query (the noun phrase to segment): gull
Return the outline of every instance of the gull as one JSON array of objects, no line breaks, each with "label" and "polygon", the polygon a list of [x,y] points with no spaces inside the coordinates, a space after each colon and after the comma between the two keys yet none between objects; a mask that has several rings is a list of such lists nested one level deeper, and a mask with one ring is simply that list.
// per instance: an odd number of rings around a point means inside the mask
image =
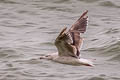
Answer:
[{"label": "gull", "polygon": [[40,57],[40,59],[45,59],[50,60],[64,64],[77,65],[93,66],[94,66],[92,61],[87,59],[81,58],[81,54],[80,52],[83,42],[83,38],[81,37],[81,33],[84,33],[86,30],[87,25],[88,21],[88,15],[87,17],[88,10],[84,12],[77,21],[73,24],[69,30],[68,31],[66,26],[63,30],[62,28],[62,30],[56,39],[54,43],[58,51],[58,52],[43,56]]}]

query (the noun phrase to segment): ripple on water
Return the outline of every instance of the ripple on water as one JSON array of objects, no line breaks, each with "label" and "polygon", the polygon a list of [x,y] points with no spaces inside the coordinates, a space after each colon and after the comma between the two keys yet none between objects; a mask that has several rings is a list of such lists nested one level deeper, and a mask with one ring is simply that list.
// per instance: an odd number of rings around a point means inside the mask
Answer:
[{"label": "ripple on water", "polygon": [[77,1],[82,1],[88,3],[94,3],[98,1],[101,1],[99,0],[79,0]]},{"label": "ripple on water", "polygon": [[[116,4],[116,2],[112,0],[0,0],[0,33],[0,43],[3,44],[0,48],[0,80],[62,80],[60,79],[67,80],[120,80],[119,76],[117,77],[115,76],[120,74],[120,72],[116,69],[119,69],[119,64],[115,63],[113,63],[113,60],[117,60],[119,63],[120,59],[120,41],[109,38],[107,36],[118,36],[120,31],[115,27],[119,25],[119,15],[116,10],[115,8],[119,8],[120,6]],[[98,59],[96,62],[98,61],[97,65],[93,68],[89,68],[84,66],[74,66],[57,63],[51,61],[45,60],[38,60],[39,55],[40,56],[47,53],[55,52],[56,49],[55,46],[53,48],[53,43],[51,43],[55,37],[59,32],[60,28],[63,28],[58,26],[66,25],[67,26],[73,23],[73,19],[78,16],[81,12],[85,10],[85,9],[89,10],[89,14],[87,15],[91,16],[92,20],[90,19],[93,23],[90,23],[88,30],[90,30],[90,34],[87,34],[86,39],[84,40],[88,40],[88,46],[93,47],[94,44],[90,44],[96,42],[95,46],[98,46],[89,50],[88,53],[93,53],[89,55],[85,54],[83,54],[87,59],[90,55],[94,55],[91,57]],[[100,59],[104,57],[109,57],[109,61],[99,61],[98,57],[98,55]],[[108,75],[102,76],[96,74],[101,74],[99,73],[106,74]],[[96,34],[94,38],[92,41],[90,37],[94,36],[94,34],[95,34]],[[97,33],[98,32],[100,28],[102,34]],[[111,25],[107,26],[107,31],[105,26],[101,26],[104,25]],[[102,43],[102,47],[100,42],[107,42],[104,44]],[[110,23],[111,24],[105,24],[106,21]],[[94,52],[97,52],[97,58]],[[105,38],[107,37],[107,39],[101,40],[101,39]],[[115,24],[112,24],[111,22],[115,22]],[[112,28],[113,29],[108,28],[111,26]],[[93,35],[91,35],[93,31],[94,33]],[[33,58],[37,58],[37,59],[33,59]],[[96,37],[97,34],[98,37]],[[118,1],[120,0],[115,0]],[[110,76],[112,75],[113,77]]]},{"label": "ripple on water", "polygon": [[120,78],[118,77],[116,77],[108,76],[104,74],[101,74],[97,76],[93,76],[90,78],[86,80],[119,80]]},{"label": "ripple on water", "polygon": [[9,0],[0,0],[0,3],[4,3],[13,4],[17,4],[19,3]]},{"label": "ripple on water", "polygon": [[101,47],[91,48],[87,49],[87,51],[91,51],[94,52],[94,50],[97,54],[105,57],[105,56],[110,58],[108,59],[111,60],[116,60],[120,61],[120,41],[119,40],[113,41],[115,40],[111,41],[111,43],[107,45]]},{"label": "ripple on water", "polygon": [[109,28],[109,30],[104,33],[107,34],[112,34],[119,33],[120,31],[119,29],[114,29],[116,28],[112,29],[114,28]]},{"label": "ripple on water", "polygon": [[100,77],[93,77],[89,79],[87,80],[107,80],[107,79]]},{"label": "ripple on water", "polygon": [[69,3],[71,1],[69,0],[58,0],[54,1],[54,3]]},{"label": "ripple on water", "polygon": [[1,48],[0,51],[0,58],[3,59],[3,58],[10,59],[15,59],[19,58],[23,56],[23,54],[21,54],[18,50],[10,48]]},{"label": "ripple on water", "polygon": [[120,8],[120,6],[119,6],[114,3],[110,1],[104,1],[99,3],[100,6],[109,7],[116,8]]}]

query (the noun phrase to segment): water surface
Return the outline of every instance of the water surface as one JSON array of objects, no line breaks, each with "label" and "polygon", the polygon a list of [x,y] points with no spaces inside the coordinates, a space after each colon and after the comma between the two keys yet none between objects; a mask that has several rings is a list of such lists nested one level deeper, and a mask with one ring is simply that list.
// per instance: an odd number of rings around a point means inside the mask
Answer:
[{"label": "water surface", "polygon": [[[0,80],[62,80],[60,79],[69,80],[120,80],[120,24],[120,1],[118,0],[0,0],[0,65],[1,63],[0,70]],[[38,60],[39,56],[55,52],[57,51],[55,46],[54,45],[54,41],[56,37],[59,33],[61,29],[63,29],[66,25],[69,29],[71,26],[79,17],[85,10],[88,10],[89,22],[86,33],[82,35],[84,38],[84,44],[82,49],[81,52],[83,58],[94,59],[95,67],[78,66],[74,66],[56,63],[51,61],[43,60]]]}]

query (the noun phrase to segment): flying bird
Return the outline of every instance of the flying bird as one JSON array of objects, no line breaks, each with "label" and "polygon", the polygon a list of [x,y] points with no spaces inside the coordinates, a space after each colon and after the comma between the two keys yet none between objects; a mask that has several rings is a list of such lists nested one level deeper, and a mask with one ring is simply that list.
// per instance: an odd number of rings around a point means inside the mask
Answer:
[{"label": "flying bird", "polygon": [[71,27],[68,31],[66,26],[63,30],[62,28],[62,30],[58,36],[55,40],[55,42],[54,42],[56,47],[58,51],[58,52],[50,54],[45,56],[41,56],[40,59],[46,59],[61,63],[66,64],[76,65],[80,65],[93,66],[92,60],[91,62],[90,60],[81,58],[80,54],[81,56],[80,50],[82,46],[83,42],[83,38],[81,37],[81,33],[85,33],[88,21],[88,17],[87,15],[88,11],[85,11],[80,17]]}]

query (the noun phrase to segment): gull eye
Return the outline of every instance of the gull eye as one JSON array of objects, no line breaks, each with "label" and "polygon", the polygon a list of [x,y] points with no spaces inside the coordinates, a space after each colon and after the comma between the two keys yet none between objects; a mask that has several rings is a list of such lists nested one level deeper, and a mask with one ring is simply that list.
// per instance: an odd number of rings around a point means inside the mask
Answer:
[{"label": "gull eye", "polygon": [[51,55],[47,55],[44,57],[49,57]]},{"label": "gull eye", "polygon": [[44,57],[49,57],[49,55],[48,55]]}]

